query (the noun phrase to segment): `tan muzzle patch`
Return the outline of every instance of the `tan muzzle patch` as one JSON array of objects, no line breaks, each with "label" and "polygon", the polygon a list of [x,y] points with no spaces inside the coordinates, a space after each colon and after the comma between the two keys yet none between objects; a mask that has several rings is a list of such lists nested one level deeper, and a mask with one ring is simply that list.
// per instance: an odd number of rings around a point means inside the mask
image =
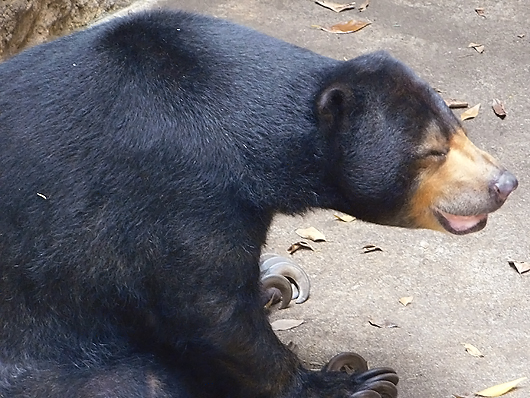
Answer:
[{"label": "tan muzzle patch", "polygon": [[[409,218],[412,224],[417,227],[451,232],[457,234],[464,234],[482,229],[486,225],[487,214],[496,210],[501,206],[508,195],[517,185],[517,180],[510,173],[506,172],[492,156],[476,147],[468,138],[462,130],[458,130],[444,143],[448,150],[444,156],[423,159],[420,163],[417,188],[409,203]],[[432,133],[426,141],[424,145],[434,145]],[[510,179],[502,187],[502,196],[499,192],[500,180],[504,183],[505,179]]]}]

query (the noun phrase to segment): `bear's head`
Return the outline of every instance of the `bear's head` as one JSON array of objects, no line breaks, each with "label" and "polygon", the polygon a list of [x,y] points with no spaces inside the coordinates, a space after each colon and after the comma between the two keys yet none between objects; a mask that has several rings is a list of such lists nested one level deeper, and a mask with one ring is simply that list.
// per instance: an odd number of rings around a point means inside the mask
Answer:
[{"label": "bear's head", "polygon": [[380,52],[363,56],[344,63],[325,84],[317,99],[316,112],[320,128],[330,146],[331,165],[328,178],[338,192],[334,207],[366,221],[412,228],[425,228],[463,234],[478,231],[486,225],[488,214],[498,209],[517,186],[517,179],[507,171],[490,155],[474,146],[467,136],[460,122],[438,94],[407,67],[387,54]]}]

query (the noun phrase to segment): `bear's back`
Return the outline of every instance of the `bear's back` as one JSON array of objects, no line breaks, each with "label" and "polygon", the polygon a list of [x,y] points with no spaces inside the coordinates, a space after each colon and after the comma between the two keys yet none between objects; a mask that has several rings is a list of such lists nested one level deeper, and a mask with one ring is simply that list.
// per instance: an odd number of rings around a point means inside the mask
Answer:
[{"label": "bear's back", "polygon": [[[244,162],[259,163],[259,157],[288,141],[294,142],[316,128],[312,104],[327,70],[338,62],[254,31],[222,20],[181,12],[153,11],[115,20],[28,50],[0,65],[2,84],[0,91],[0,154],[24,153],[24,159],[35,159],[23,166],[12,156],[0,156],[0,165],[4,170],[16,168],[17,174],[30,179],[36,166],[42,174],[48,166],[39,164],[45,159],[71,163],[74,168],[84,169],[108,155],[114,157],[122,151],[155,150],[161,153],[171,146],[170,161],[196,158],[209,159],[216,165],[227,164],[227,169],[236,170]],[[233,157],[238,152],[244,159]]]},{"label": "bear's back", "polygon": [[[199,111],[215,113],[211,117],[219,117],[245,109],[260,112],[269,105],[273,106],[291,96],[296,95],[292,102],[301,101],[307,109],[307,100],[316,93],[324,68],[336,62],[306,50],[226,21],[180,12],[156,11],[115,20],[28,50],[0,65],[2,80],[2,117],[11,117],[10,122],[16,121],[17,117],[12,107],[25,110],[19,120],[27,129],[32,120],[35,126],[42,125],[39,119],[57,118],[58,123],[65,123],[64,116],[78,111],[81,98],[85,114],[94,113],[100,118],[105,112],[94,112],[100,109],[126,112],[133,106],[139,106],[147,112],[164,113],[194,118]],[[71,118],[79,123],[79,114]],[[122,103],[124,109],[116,108],[117,103]],[[25,95],[30,89],[32,96]]]}]

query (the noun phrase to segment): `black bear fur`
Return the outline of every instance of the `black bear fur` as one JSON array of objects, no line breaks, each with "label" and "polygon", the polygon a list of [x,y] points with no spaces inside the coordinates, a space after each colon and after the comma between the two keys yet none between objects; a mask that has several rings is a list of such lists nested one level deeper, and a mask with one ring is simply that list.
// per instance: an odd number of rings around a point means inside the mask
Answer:
[{"label": "black bear fur", "polygon": [[380,380],[387,381],[380,395],[394,397],[392,372],[384,369],[353,376],[304,371],[295,355],[282,345],[271,330],[260,299],[258,259],[274,214],[299,214],[313,207],[338,209],[370,222],[408,226],[402,212],[415,183],[411,167],[421,135],[434,118],[441,127],[453,128],[455,119],[436,94],[401,63],[381,51],[345,62],[334,60],[222,20],[178,12],[154,11],[118,19],[28,50],[0,65],[0,397],[345,397]]}]

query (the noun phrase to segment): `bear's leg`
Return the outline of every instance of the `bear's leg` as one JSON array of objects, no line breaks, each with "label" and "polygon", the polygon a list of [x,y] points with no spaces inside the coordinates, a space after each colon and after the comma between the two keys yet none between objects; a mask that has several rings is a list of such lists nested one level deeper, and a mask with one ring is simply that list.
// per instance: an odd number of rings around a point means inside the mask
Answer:
[{"label": "bear's leg", "polygon": [[201,327],[195,330],[193,338],[187,341],[179,356],[180,368],[187,373],[187,380],[200,380],[209,396],[215,392],[222,397],[251,397],[343,398],[347,397],[364,398],[393,398],[397,396],[396,385],[399,379],[392,369],[385,368],[373,369],[367,372],[352,375],[336,372],[314,372],[303,369],[295,354],[282,344],[272,330],[259,299],[259,294],[246,296],[240,292],[239,296],[231,296],[232,302],[214,303],[210,294],[207,307],[196,301],[194,309],[201,317]]},{"label": "bear's leg", "polygon": [[26,366],[25,371],[19,366],[10,368],[5,365],[0,371],[3,380],[0,380],[0,398],[44,398],[57,397],[80,398],[191,398],[188,388],[179,375],[170,374],[154,364],[144,365],[136,358],[128,358],[116,365],[85,368],[79,368],[72,365],[68,366],[45,366],[41,364],[38,368],[34,365]]}]

